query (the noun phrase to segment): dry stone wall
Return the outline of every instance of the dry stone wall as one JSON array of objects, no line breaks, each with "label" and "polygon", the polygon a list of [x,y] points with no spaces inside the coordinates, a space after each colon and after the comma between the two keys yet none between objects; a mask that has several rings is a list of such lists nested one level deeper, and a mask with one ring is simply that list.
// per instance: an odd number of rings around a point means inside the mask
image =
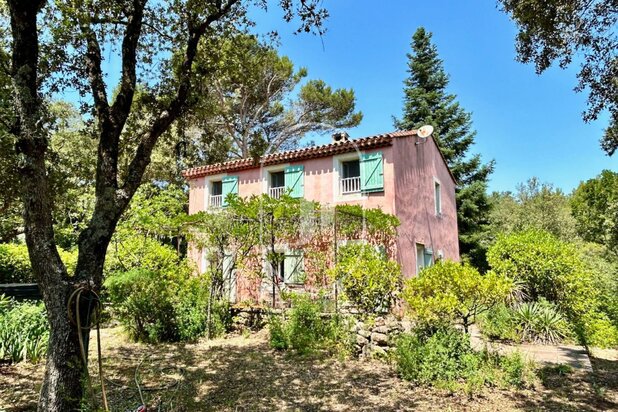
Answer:
[{"label": "dry stone wall", "polygon": [[389,351],[393,350],[396,344],[396,339],[401,333],[408,332],[412,329],[412,322],[405,320],[400,320],[391,315],[387,315],[364,321],[358,319],[353,327],[355,343],[354,347],[357,354],[361,357],[383,357],[387,355]]}]

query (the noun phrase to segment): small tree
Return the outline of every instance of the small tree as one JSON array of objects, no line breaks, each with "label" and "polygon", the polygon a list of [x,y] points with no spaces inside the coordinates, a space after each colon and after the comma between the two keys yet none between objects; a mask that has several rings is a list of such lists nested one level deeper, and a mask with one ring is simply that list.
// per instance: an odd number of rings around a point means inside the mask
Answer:
[{"label": "small tree", "polygon": [[374,246],[367,244],[351,244],[339,249],[338,263],[332,271],[336,280],[341,281],[345,295],[353,304],[366,313],[383,312],[389,310],[396,298],[396,291],[401,287],[401,273],[399,265],[394,261],[387,259],[384,253],[377,251]]},{"label": "small tree", "polygon": [[450,261],[439,262],[423,271],[420,275],[407,281],[404,288],[403,297],[413,315],[422,321],[431,324],[445,321],[450,322],[460,322],[467,334],[470,325],[476,321],[476,316],[486,311],[498,303],[504,302],[509,296],[513,288],[513,283],[509,278],[490,272],[483,276],[475,268],[469,265]]}]

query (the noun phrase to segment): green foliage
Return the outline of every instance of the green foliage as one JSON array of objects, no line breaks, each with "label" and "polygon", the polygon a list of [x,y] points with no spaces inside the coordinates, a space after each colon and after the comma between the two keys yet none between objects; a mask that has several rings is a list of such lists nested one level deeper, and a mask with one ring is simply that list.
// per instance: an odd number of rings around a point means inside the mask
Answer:
[{"label": "green foliage", "polygon": [[397,344],[396,355],[398,370],[402,378],[418,383],[429,385],[438,381],[453,381],[458,379],[464,374],[466,358],[473,353],[469,341],[469,336],[452,329],[441,329],[427,338],[421,334],[402,335]]},{"label": "green foliage", "polygon": [[423,270],[419,276],[409,279],[404,286],[403,298],[413,315],[426,324],[432,324],[459,321],[467,331],[468,326],[472,324],[477,316],[497,304],[505,302],[513,291],[513,282],[507,277],[492,272],[482,275],[474,268],[467,264],[461,264],[450,261],[441,261]]},{"label": "green foliage", "polygon": [[188,263],[182,259],[172,247],[162,244],[155,239],[143,236],[129,236],[124,238],[118,237],[113,239],[108,252],[105,267],[105,273],[110,274],[138,269],[161,272],[168,274],[172,274],[177,272],[181,272],[186,275],[191,271]]},{"label": "green foliage", "polygon": [[373,246],[366,244],[351,244],[338,249],[338,263],[332,271],[336,280],[341,282],[345,296],[357,307],[367,314],[385,312],[389,310],[396,298],[396,293],[401,285],[401,274],[399,266],[396,262],[388,259],[384,254],[377,251]]},{"label": "green foliage", "polygon": [[398,373],[402,378],[418,384],[442,387],[453,389],[460,388],[469,394],[480,391],[483,387],[499,385],[521,387],[531,382],[532,378],[532,365],[524,360],[520,354],[516,353],[506,356],[489,353],[488,351],[476,352],[470,346],[469,336],[451,328],[440,328],[434,333],[429,335],[422,331],[417,330],[412,334],[402,334],[397,342],[395,353],[395,359]]},{"label": "green foliage", "polygon": [[25,302],[17,303],[0,295],[0,360],[8,360],[12,362],[18,362],[27,360],[31,362],[38,362],[46,353],[49,334],[49,328],[46,316],[46,312],[42,303],[35,303]]},{"label": "green foliage", "polygon": [[519,28],[516,47],[519,61],[534,64],[537,73],[545,72],[556,61],[563,70],[575,60],[580,67],[580,71],[577,76],[579,83],[575,90],[588,92],[588,108],[583,117],[585,121],[595,120],[605,109],[611,113],[610,124],[601,143],[602,148],[611,156],[618,147],[618,108],[616,84],[614,80],[616,75],[615,67],[617,34],[615,28],[617,13],[614,0],[595,0],[587,2],[575,2],[568,0],[555,0],[550,2],[535,0],[500,0],[501,7],[509,15]]},{"label": "green foliage", "polygon": [[517,306],[513,313],[513,323],[521,339],[525,341],[549,344],[556,344],[560,342],[571,335],[571,327],[555,305],[542,298],[537,302],[525,302]]},{"label": "green foliage", "polygon": [[[32,272],[27,246],[24,244],[11,244],[0,244],[0,283],[35,283],[36,281]],[[69,251],[58,248],[60,256],[67,268],[68,273],[73,274],[77,260],[77,252]]]},{"label": "green foliage", "polygon": [[[174,341],[192,341],[205,334],[208,328],[207,313],[209,290],[209,279],[194,276],[180,264],[177,271],[161,269],[157,271],[151,268],[132,269],[126,272],[115,272],[107,276],[105,283],[107,295],[113,306],[114,314],[120,319],[133,340],[149,342]],[[225,310],[214,310],[210,336],[221,333],[229,321],[224,315]]]},{"label": "green foliage", "polygon": [[580,184],[573,194],[571,201],[573,215],[577,223],[577,232],[584,240],[601,244],[618,256],[618,173],[605,169],[600,175]]},{"label": "green foliage", "polygon": [[493,271],[499,274],[524,281],[526,286],[526,293],[530,300],[537,300],[541,297],[558,304],[560,308],[571,315],[575,315],[592,309],[595,303],[596,295],[590,273],[586,271],[577,250],[573,245],[560,241],[549,233],[536,230],[530,230],[500,237],[488,252],[488,260]]},{"label": "green foliage", "polygon": [[399,220],[396,216],[383,212],[381,208],[364,208],[359,205],[337,205],[334,210],[337,215],[337,225],[338,237],[350,239],[360,239],[366,233],[366,237],[372,240],[372,243],[388,248],[397,236],[397,228],[400,224]]},{"label": "green foliage", "polygon": [[516,327],[512,308],[504,304],[497,304],[480,317],[480,329],[483,334],[490,339],[495,340],[520,341],[521,337],[518,333]]},{"label": "green foliage", "polygon": [[488,259],[493,271],[499,274],[524,281],[528,300],[537,301],[543,298],[552,303],[556,304],[559,311],[565,315],[570,323],[574,325],[580,340],[591,345],[611,346],[618,342],[618,328],[612,324],[607,313],[601,312],[604,306],[600,300],[602,296],[597,288],[595,276],[584,263],[575,245],[563,242],[546,232],[532,230],[501,237],[489,250]]},{"label": "green foliage", "polygon": [[[343,89],[334,90],[322,80],[310,80],[302,84],[307,75],[307,68],[295,69],[293,62],[287,56],[280,56],[272,44],[260,40],[255,36],[236,32],[220,38],[212,38],[203,42],[196,59],[198,67],[195,84],[198,97],[194,108],[195,120],[191,123],[201,129],[201,140],[210,143],[214,138],[223,143],[218,149],[223,150],[226,158],[247,158],[298,147],[301,139],[308,133],[323,133],[339,128],[355,127],[362,119],[362,113],[355,111],[355,95],[353,90]],[[193,151],[202,152],[203,144],[195,147]],[[200,67],[211,67],[210,71],[199,70]]]},{"label": "green foliage", "polygon": [[493,193],[491,199],[493,206],[490,218],[491,225],[490,236],[494,241],[502,234],[530,230],[539,230],[547,232],[564,241],[570,241],[576,236],[575,221],[571,214],[571,209],[568,196],[559,189],[555,188],[550,184],[540,182],[537,178],[533,177],[524,184],[518,185],[516,193]]},{"label": "green foliage", "polygon": [[162,240],[178,237],[186,219],[188,199],[188,194],[180,187],[172,184],[164,185],[147,184],[139,188],[120,222],[119,236],[127,233],[134,234],[138,233]]},{"label": "green foliage", "polygon": [[493,170],[494,162],[483,164],[479,154],[470,154],[476,133],[472,128],[471,114],[463,109],[456,100],[456,95],[447,92],[449,79],[443,68],[443,62],[439,57],[437,48],[432,42],[432,35],[421,26],[413,35],[411,44],[412,53],[408,54],[408,70],[409,76],[404,83],[404,100],[403,117],[395,122],[395,127],[400,130],[411,130],[427,124],[434,126],[434,136],[458,184],[457,193],[457,206],[461,253],[478,266],[484,267],[484,254],[485,246],[481,240],[483,234],[487,229],[490,206],[486,194],[487,177]]},{"label": "green foliage", "polygon": [[305,354],[315,350],[324,349],[344,355],[349,353],[352,343],[351,327],[345,319],[337,316],[327,317],[322,316],[322,306],[319,302],[313,301],[306,295],[295,295],[291,297],[292,307],[287,314],[287,319],[283,319],[280,315],[271,315],[269,320],[270,344],[274,349],[283,350],[293,349],[300,354]]},{"label": "green foliage", "polygon": [[0,244],[0,283],[33,283],[35,282],[30,263],[27,247],[25,244]]}]

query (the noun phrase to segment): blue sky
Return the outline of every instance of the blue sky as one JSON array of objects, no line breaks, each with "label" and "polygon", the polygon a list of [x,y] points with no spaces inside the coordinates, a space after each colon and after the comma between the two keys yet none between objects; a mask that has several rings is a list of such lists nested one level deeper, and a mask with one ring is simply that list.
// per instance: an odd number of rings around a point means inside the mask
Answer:
[{"label": "blue sky", "polygon": [[[411,35],[421,25],[434,34],[433,38],[451,80],[450,88],[464,108],[473,113],[474,126],[478,133],[474,150],[487,160],[495,159],[497,164],[490,183],[490,190],[514,190],[517,184],[535,176],[569,192],[583,180],[596,176],[603,169],[618,170],[618,154],[609,159],[601,150],[598,142],[607,123],[607,115],[588,125],[581,120],[581,112],[585,109],[586,94],[575,94],[577,66],[568,70],[552,69],[540,76],[535,75],[534,67],[516,62],[514,40],[517,28],[492,0],[460,1],[419,1],[391,0],[379,2],[366,0],[324,0],[331,16],[327,22],[328,33],[322,38],[305,34],[293,35],[294,26],[282,23],[280,12],[273,6],[268,13],[257,13],[257,30],[277,29],[281,36],[281,53],[290,57],[295,64],[309,68],[309,78],[321,78],[334,87],[354,88],[357,98],[357,106],[364,114],[364,120],[358,127],[349,131],[352,137],[359,137],[393,130],[392,116],[400,114],[402,106],[402,83],[406,75],[407,54]],[[315,140],[319,143],[327,142],[328,137]]]}]

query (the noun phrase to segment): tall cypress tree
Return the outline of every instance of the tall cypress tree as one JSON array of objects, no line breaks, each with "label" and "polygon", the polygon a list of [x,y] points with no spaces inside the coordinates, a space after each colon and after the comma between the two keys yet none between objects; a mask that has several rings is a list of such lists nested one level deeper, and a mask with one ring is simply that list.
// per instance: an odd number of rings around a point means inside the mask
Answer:
[{"label": "tall cypress tree", "polygon": [[413,35],[411,44],[412,52],[408,54],[408,70],[409,76],[404,83],[404,104],[402,119],[395,119],[395,127],[400,130],[411,130],[427,124],[434,126],[434,137],[444,156],[457,182],[457,200],[460,252],[464,258],[468,258],[474,264],[482,269],[486,266],[485,255],[484,234],[487,228],[490,205],[486,192],[488,177],[493,170],[494,162],[483,163],[479,154],[470,153],[476,134],[472,127],[471,113],[464,110],[456,100],[456,95],[447,92],[449,77],[445,72],[436,47],[431,40],[432,34],[421,27]]}]

